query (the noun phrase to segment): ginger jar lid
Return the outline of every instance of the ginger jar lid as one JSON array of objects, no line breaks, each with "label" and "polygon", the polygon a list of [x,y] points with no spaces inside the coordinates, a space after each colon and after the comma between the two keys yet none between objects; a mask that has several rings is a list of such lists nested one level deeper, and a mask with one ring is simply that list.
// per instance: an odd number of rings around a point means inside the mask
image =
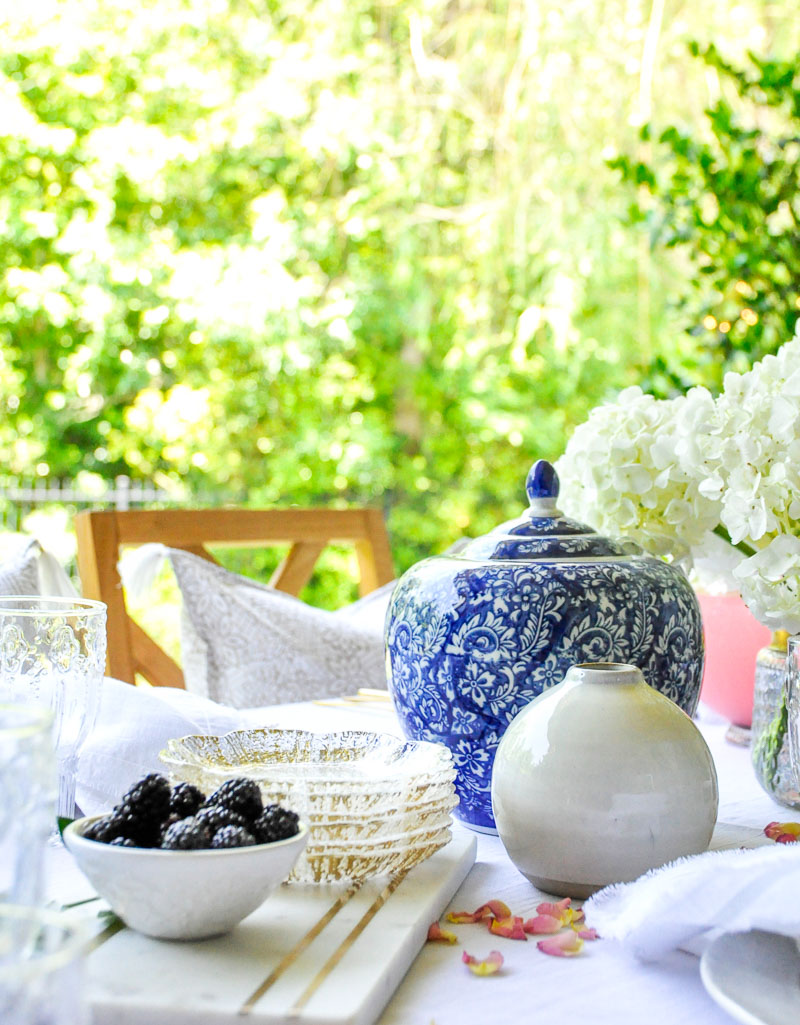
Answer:
[{"label": "ginger jar lid", "polygon": [[522,516],[504,523],[485,535],[468,542],[457,554],[457,558],[498,561],[549,561],[567,559],[590,561],[597,559],[624,559],[645,554],[640,546],[631,541],[604,537],[587,525],[567,517],[557,507],[559,479],[554,466],[545,460],[538,460],[528,473],[526,484],[529,507]]}]

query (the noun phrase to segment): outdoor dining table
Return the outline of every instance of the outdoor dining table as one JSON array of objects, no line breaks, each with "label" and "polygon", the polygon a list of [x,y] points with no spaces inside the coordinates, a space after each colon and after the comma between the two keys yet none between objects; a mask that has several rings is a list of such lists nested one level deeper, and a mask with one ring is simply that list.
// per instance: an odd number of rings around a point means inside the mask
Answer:
[{"label": "outdoor dining table", "polygon": [[[707,993],[702,984],[697,954],[678,950],[656,963],[643,963],[612,941],[587,942],[578,956],[570,958],[549,957],[539,951],[535,942],[518,942],[489,934],[484,925],[452,926],[458,934],[457,945],[425,943],[377,1019],[381,1025],[485,1025],[528,1021],[549,1025],[569,1021],[605,1025],[647,1022],[662,1025],[725,1025],[732,1020]],[[697,721],[711,749],[719,776],[720,796],[719,822],[761,831],[771,820],[792,818],[792,813],[776,804],[759,788],[751,769],[748,750],[726,740],[727,725],[701,706]],[[509,861],[498,836],[472,833],[456,821],[453,835],[476,835],[477,851],[474,864],[450,902],[449,910],[473,910],[492,898],[502,900],[517,914],[529,917],[547,896],[536,890]],[[275,706],[263,709],[263,724],[326,731],[364,729],[401,734],[390,701],[338,701]],[[87,884],[64,848],[49,851],[48,897],[59,905],[86,896]],[[505,964],[497,975],[482,977],[471,974],[462,962],[462,950],[482,959],[493,949],[501,950]],[[163,1025],[156,1012],[151,1025]]]}]

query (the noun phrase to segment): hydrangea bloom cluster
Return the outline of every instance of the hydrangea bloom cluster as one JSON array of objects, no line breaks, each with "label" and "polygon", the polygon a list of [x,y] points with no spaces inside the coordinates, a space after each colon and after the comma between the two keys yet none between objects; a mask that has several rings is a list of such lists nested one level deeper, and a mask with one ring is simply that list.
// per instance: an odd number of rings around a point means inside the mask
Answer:
[{"label": "hydrangea bloom cluster", "polygon": [[699,543],[720,522],[720,496],[700,489],[711,469],[706,448],[715,422],[716,412],[713,396],[704,388],[693,388],[685,397],[660,401],[633,386],[621,392],[617,402],[593,409],[587,422],[577,428],[556,467],[562,482],[563,505],[567,514],[590,523],[602,533],[632,538],[653,554],[680,556]]},{"label": "hydrangea bloom cluster", "polygon": [[562,479],[565,511],[593,524],[603,532],[630,537],[655,554],[683,555],[688,549],[701,550],[712,531],[726,537],[746,556],[733,571],[743,597],[756,618],[772,628],[800,632],[800,355],[800,333],[774,356],[766,357],[745,374],[726,374],[723,391],[715,401],[707,390],[698,387],[673,400],[657,400],[632,387],[621,392],[616,403],[594,409],[587,422],[576,429],[557,468]]},{"label": "hydrangea bloom cluster", "polygon": [[767,356],[744,375],[726,374],[723,393],[717,401],[723,427],[718,436],[718,449],[721,508],[720,519],[734,544],[744,543],[757,551],[734,570],[744,599],[756,617],[773,629],[781,628],[793,633],[800,631],[800,508],[800,334],[773,356]]}]

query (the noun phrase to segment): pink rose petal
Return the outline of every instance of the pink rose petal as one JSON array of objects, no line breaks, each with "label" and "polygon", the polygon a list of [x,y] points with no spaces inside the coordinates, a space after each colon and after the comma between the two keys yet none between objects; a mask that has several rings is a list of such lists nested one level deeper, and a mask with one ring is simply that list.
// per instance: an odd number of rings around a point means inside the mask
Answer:
[{"label": "pink rose petal", "polygon": [[[794,842],[800,838],[800,823],[792,822],[782,822],[772,821],[764,829],[764,834],[769,838],[782,843],[787,843]],[[792,837],[792,839],[782,839],[785,837]]]},{"label": "pink rose petal", "polygon": [[490,918],[506,918],[510,916],[511,912],[507,905],[503,902],[498,900],[490,900],[471,913],[466,911],[448,913],[445,917],[447,921],[457,924],[473,923]]},{"label": "pink rose petal", "polygon": [[432,942],[443,942],[454,945],[457,941],[457,937],[452,931],[442,930],[438,920],[430,925],[427,935],[427,941]]},{"label": "pink rose petal", "polygon": [[571,907],[571,899],[567,897],[556,903],[544,902],[538,905],[536,910],[539,915],[545,915],[558,919],[563,926],[568,926],[574,923],[580,923],[584,921],[585,915],[582,909],[576,909]]},{"label": "pink rose petal", "polygon": [[526,933],[533,934],[553,934],[558,933],[561,929],[563,924],[559,918],[546,914],[539,914],[523,922],[523,928]]},{"label": "pink rose petal", "polygon": [[497,951],[491,951],[487,958],[480,960],[476,958],[464,951],[462,954],[462,960],[468,967],[470,971],[479,976],[487,976],[497,973],[503,964],[503,957],[501,953]]},{"label": "pink rose petal", "polygon": [[557,902],[544,902],[539,904],[536,908],[537,914],[543,914],[550,915],[557,918],[561,918],[563,914],[571,906],[571,898],[566,897]]},{"label": "pink rose petal", "polygon": [[537,942],[537,948],[542,952],[551,956],[566,957],[574,956],[579,953],[583,945],[583,941],[575,931],[570,930]]},{"label": "pink rose petal", "polygon": [[580,939],[592,941],[596,940],[600,938],[596,929],[592,928],[585,928],[577,931],[577,934]]},{"label": "pink rose petal", "polygon": [[513,916],[511,915],[504,918],[496,918],[491,920],[489,927],[489,931],[493,933],[510,939],[527,941],[527,936],[523,927],[523,919],[519,916]]}]

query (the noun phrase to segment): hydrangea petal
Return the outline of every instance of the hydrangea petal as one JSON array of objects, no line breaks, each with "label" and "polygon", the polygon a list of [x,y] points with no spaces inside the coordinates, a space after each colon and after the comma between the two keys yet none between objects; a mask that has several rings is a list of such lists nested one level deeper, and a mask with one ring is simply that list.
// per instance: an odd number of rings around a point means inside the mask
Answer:
[{"label": "hydrangea petal", "polygon": [[503,957],[501,953],[497,951],[492,951],[485,959],[481,960],[476,958],[464,951],[462,954],[462,960],[474,974],[481,976],[487,976],[497,973],[503,964]]},{"label": "hydrangea petal", "polygon": [[510,939],[527,941],[527,936],[523,927],[523,919],[519,916],[509,916],[504,918],[495,918],[491,920],[489,927],[490,932]]},{"label": "hydrangea petal", "polygon": [[523,923],[523,928],[526,933],[533,934],[554,934],[559,932],[562,927],[561,919],[547,914],[538,914]]},{"label": "hydrangea petal", "polygon": [[583,947],[583,941],[576,932],[570,930],[537,942],[537,948],[542,952],[551,956],[568,957],[577,955]]},{"label": "hydrangea petal", "polygon": [[457,941],[457,937],[453,932],[442,929],[439,922],[435,921],[429,927],[427,935],[427,941],[432,942],[442,942],[454,945]]}]

